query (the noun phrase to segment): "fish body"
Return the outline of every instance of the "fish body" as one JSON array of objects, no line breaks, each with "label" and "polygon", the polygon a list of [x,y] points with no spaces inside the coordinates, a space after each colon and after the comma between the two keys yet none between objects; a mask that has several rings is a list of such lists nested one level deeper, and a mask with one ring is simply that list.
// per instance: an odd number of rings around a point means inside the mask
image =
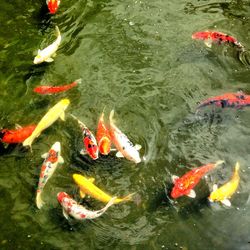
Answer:
[{"label": "fish body", "polygon": [[114,204],[115,197],[110,200],[105,207],[99,210],[95,211],[91,211],[87,209],[83,206],[79,204],[66,193],[65,192],[61,192],[57,194],[57,197],[58,201],[61,205],[63,210],[63,214],[67,220],[68,218],[69,220],[69,215],[78,220],[93,219],[94,219],[100,216],[104,213],[105,213],[108,208]]},{"label": "fish body", "polygon": [[239,48],[239,49],[243,49],[243,45],[239,42],[238,43],[237,39],[224,33],[215,31],[200,31],[202,32],[197,32],[192,34],[192,39],[203,40],[206,45],[206,46],[211,47],[212,45],[212,43],[223,44],[221,43],[226,43],[231,44]]},{"label": "fish body", "polygon": [[55,105],[51,108],[49,110],[45,115],[40,121],[37,125],[37,126],[30,136],[23,142],[23,146],[27,146],[31,147],[32,144],[34,139],[38,137],[41,133],[44,130],[54,123],[58,118],[61,118],[64,122],[65,118],[65,111],[70,103],[69,99],[63,99],[60,101]]},{"label": "fish body", "polygon": [[50,14],[55,14],[57,11],[60,4],[60,0],[46,0],[46,1]]},{"label": "fish body", "polygon": [[86,153],[94,160],[98,159],[99,155],[99,151],[96,139],[92,132],[88,129],[86,125],[83,123],[77,118],[73,115],[71,114],[72,117],[77,120],[77,121],[79,125],[82,130],[83,138],[83,142],[85,149],[82,149],[80,153],[83,155],[87,154]]},{"label": "fish body", "polygon": [[109,131],[105,125],[104,120],[104,113],[103,111],[99,120],[97,129],[96,138],[98,146],[100,153],[104,155],[108,155],[111,149],[111,138],[109,132]]},{"label": "fish body", "polygon": [[[87,195],[98,200],[102,202],[107,203],[112,199],[112,197],[100,189],[95,185],[92,183],[96,180],[93,178],[86,178],[86,177],[79,174],[73,174],[73,179],[80,189],[80,194],[81,198],[84,198],[86,194]],[[123,198],[117,198],[114,200],[114,204],[131,200],[133,194],[130,194]]]},{"label": "fish body", "polygon": [[209,199],[212,202],[220,201],[221,202],[225,205],[227,206],[231,206],[231,201],[230,203],[229,199],[236,191],[238,187],[240,179],[239,172],[240,166],[238,162],[237,162],[235,166],[235,170],[232,177],[230,181],[221,186],[222,187],[217,188],[217,185],[214,185],[213,188],[213,192],[210,194]]},{"label": "fish body", "polygon": [[37,56],[34,59],[33,63],[35,64],[39,64],[43,62],[51,62],[55,60],[51,57],[55,56],[55,54],[61,42],[61,36],[60,31],[57,25],[56,27],[57,39],[50,45],[42,50],[39,49],[38,52]]},{"label": "fish body", "polygon": [[114,115],[114,111],[113,109],[110,113],[109,119],[110,121],[110,136],[112,141],[117,149],[118,150],[117,157],[124,157],[129,160],[135,162],[136,164],[141,162],[141,159],[138,151],[141,147],[140,145],[136,145],[134,146],[132,142],[129,140],[127,136],[118,129],[114,123],[113,117]]},{"label": "fish body", "polygon": [[79,79],[69,84],[60,86],[48,86],[42,85],[44,86],[39,86],[33,89],[33,91],[39,94],[46,95],[54,94],[64,92],[76,86],[81,83],[81,79]]},{"label": "fish body", "polygon": [[213,97],[201,102],[201,103],[198,107],[198,109],[202,107],[203,107],[214,104],[215,105],[222,108],[226,107],[237,108],[241,108],[246,106],[250,106],[250,95],[247,95],[240,91],[241,92],[233,93],[226,93],[222,95]]},{"label": "fish body", "polygon": [[58,164],[58,163],[62,163],[64,162],[62,157],[61,156],[61,147],[60,142],[57,142],[53,144],[53,145],[49,151],[49,152],[41,156],[45,159],[42,165],[40,174],[38,186],[36,194],[36,204],[39,209],[43,206],[44,202],[42,201],[41,197],[44,187],[46,184],[48,180],[53,174]]},{"label": "fish body", "polygon": [[6,129],[2,129],[0,132],[2,142],[9,143],[7,144],[18,143],[22,143],[25,139],[29,137],[35,129],[36,127],[36,125],[28,125],[30,126],[23,127],[17,128],[19,129],[12,130]]},{"label": "fish body", "polygon": [[196,197],[196,193],[193,189],[199,182],[202,177],[207,173],[212,170],[218,165],[223,163],[225,161],[217,161],[215,164],[211,163],[205,165],[191,170],[185,174],[181,177],[173,176],[172,178],[174,185],[174,186],[171,192],[171,197],[175,199],[180,197],[181,196],[185,195],[194,198]]}]

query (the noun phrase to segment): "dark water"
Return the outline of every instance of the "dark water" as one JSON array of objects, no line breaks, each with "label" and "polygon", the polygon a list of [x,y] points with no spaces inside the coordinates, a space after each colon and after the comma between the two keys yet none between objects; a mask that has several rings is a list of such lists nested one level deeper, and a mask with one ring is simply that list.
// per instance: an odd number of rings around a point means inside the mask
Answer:
[{"label": "dark water", "polygon": [[[1,149],[0,178],[0,202],[1,222],[0,249],[191,249],[230,249],[241,250],[250,249],[250,200],[249,196],[250,158],[250,109],[239,110],[206,108],[198,117],[193,116],[198,101],[212,96],[240,90],[250,93],[250,77],[248,51],[240,60],[235,50],[224,46],[215,46],[211,49],[206,48],[202,42],[192,40],[191,35],[194,31],[216,29],[234,36],[250,49],[250,1],[168,1],[164,0],[146,1],[107,1],[62,0],[57,16],[51,16],[46,13],[45,1],[8,0],[0,3],[0,97],[0,126],[12,128],[17,124],[25,125],[38,122],[48,109],[65,96],[72,100],[66,114],[73,113],[95,131],[99,115],[105,106],[106,116],[114,107],[117,124],[134,142],[142,145],[141,153],[147,159],[136,166],[127,160],[117,159],[112,155],[101,158],[95,162],[79,156],[78,152],[81,147],[81,136],[75,122],[68,116],[66,122],[58,121],[44,132],[34,143],[33,154],[19,145]],[[80,199],[71,176],[77,172],[96,178],[97,185],[107,192],[121,196],[136,191],[139,203],[125,203],[114,206],[98,219],[81,223],[65,220],[56,199],[57,192],[65,191]],[[174,202],[166,197],[164,188],[171,188],[171,174],[181,175],[190,169],[223,158],[227,163],[201,182],[196,188],[197,198],[193,200],[183,197]],[[42,162],[40,155],[47,151],[55,141],[60,141],[65,164],[57,170],[48,183],[43,194],[46,205],[39,211],[35,205],[35,194]],[[232,207],[228,209],[218,204],[211,206],[206,199],[214,182],[222,184],[230,178],[236,161],[240,162],[241,168],[239,189],[232,199]],[[34,66],[32,62],[38,48],[44,48],[55,39],[55,24],[59,27],[64,38],[53,63]],[[39,96],[31,91],[37,85],[51,83],[57,85],[70,82],[81,77],[84,81],[80,86],[66,93],[54,96]],[[89,198],[85,204],[89,209],[99,209],[103,204]]]}]

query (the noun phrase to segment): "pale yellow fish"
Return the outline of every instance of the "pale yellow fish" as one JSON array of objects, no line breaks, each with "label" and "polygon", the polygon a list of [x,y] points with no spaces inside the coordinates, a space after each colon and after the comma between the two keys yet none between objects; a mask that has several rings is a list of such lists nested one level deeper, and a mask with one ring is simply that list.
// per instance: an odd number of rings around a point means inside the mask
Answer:
[{"label": "pale yellow fish", "polygon": [[238,187],[240,179],[239,172],[240,166],[238,162],[237,162],[235,166],[235,170],[233,175],[230,181],[226,183],[219,188],[217,188],[217,185],[214,185],[213,188],[213,192],[210,194],[209,199],[212,202],[219,201],[223,203],[223,204],[227,206],[231,206],[231,201],[230,203],[229,199],[236,191]]},{"label": "pale yellow fish", "polygon": [[51,108],[49,110],[45,115],[40,121],[37,125],[36,129],[33,132],[23,143],[23,146],[27,146],[31,147],[32,144],[35,138],[37,138],[41,133],[44,130],[54,123],[58,118],[61,118],[64,122],[65,118],[65,111],[69,104],[70,104],[70,100],[68,99],[63,99],[60,101],[55,105]]},{"label": "pale yellow fish", "polygon": [[[89,195],[89,196],[105,203],[108,203],[112,198],[113,197],[109,195],[103,191],[93,184],[93,182],[96,180],[93,178],[86,178],[86,177],[79,174],[73,174],[73,178],[75,182],[79,187],[80,189],[80,195],[82,199],[83,197],[84,199],[85,195]],[[115,204],[122,202],[129,201],[132,199],[133,194],[130,194],[123,198],[116,198],[116,201],[115,199],[114,204]]]}]

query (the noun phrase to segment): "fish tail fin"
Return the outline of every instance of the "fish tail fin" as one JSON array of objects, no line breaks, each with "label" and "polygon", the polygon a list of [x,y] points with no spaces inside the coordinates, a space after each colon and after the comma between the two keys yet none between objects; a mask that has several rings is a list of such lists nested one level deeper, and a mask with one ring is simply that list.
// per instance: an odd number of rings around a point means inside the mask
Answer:
[{"label": "fish tail fin", "polygon": [[58,26],[57,25],[55,26],[57,38],[59,36],[61,36],[61,34]]},{"label": "fish tail fin", "polygon": [[136,193],[132,193],[128,195],[121,199],[120,200],[118,199],[116,199],[116,201],[119,200],[120,203],[121,202],[131,201],[133,197],[135,194]]},{"label": "fish tail fin", "polygon": [[80,78],[76,80],[73,82],[76,84],[81,84],[82,82],[82,78]]},{"label": "fish tail fin", "polygon": [[109,116],[110,123],[113,123],[114,121],[113,116],[114,118],[114,109],[112,109]]},{"label": "fish tail fin", "polygon": [[105,212],[108,208],[114,204],[116,199],[118,198],[116,197],[111,198],[110,200],[104,208],[102,209],[101,210]]},{"label": "fish tail fin", "polygon": [[72,114],[70,114],[72,118],[73,117],[75,119],[82,128],[86,128],[88,127],[75,116]]},{"label": "fish tail fin", "polygon": [[29,137],[25,140],[23,142],[23,146],[27,146],[30,147],[31,151],[32,150],[32,146],[31,146],[34,139],[31,135],[30,137]]},{"label": "fish tail fin", "polygon": [[41,206],[42,207],[44,203],[42,199],[41,198],[41,192],[37,192],[36,200],[36,204],[39,210],[40,208],[41,210]]},{"label": "fish tail fin", "polygon": [[219,160],[214,164],[214,168],[215,168],[219,165],[223,164],[225,161],[223,160]]},{"label": "fish tail fin", "polygon": [[240,166],[239,162],[236,162],[235,168],[235,172],[238,172],[240,168]]}]

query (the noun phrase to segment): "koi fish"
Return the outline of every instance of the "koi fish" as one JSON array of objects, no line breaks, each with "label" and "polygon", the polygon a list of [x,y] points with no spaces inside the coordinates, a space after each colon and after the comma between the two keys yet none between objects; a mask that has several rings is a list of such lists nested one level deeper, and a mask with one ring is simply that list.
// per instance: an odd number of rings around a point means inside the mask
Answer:
[{"label": "koi fish", "polygon": [[82,130],[83,138],[83,143],[85,147],[85,149],[82,149],[80,152],[80,154],[85,155],[87,154],[94,160],[98,159],[99,150],[97,144],[96,140],[93,134],[87,127],[87,126],[78,119],[73,115],[71,114],[72,117],[77,121],[79,125]]},{"label": "koi fish", "polygon": [[104,112],[102,112],[101,116],[98,123],[96,138],[100,153],[104,155],[108,155],[111,149],[111,140],[109,132],[106,126],[105,127],[104,118]]},{"label": "koi fish", "polygon": [[222,95],[210,98],[209,98],[206,100],[201,102],[201,103],[198,107],[198,109],[202,107],[203,107],[214,104],[219,107],[223,107],[222,108],[226,107],[241,108],[246,106],[250,106],[250,95],[247,95],[240,91],[237,93],[226,93]]},{"label": "koi fish", "polygon": [[94,219],[100,216],[104,213],[105,213],[108,208],[114,204],[114,199],[115,201],[116,197],[114,197],[109,201],[105,207],[101,209],[96,211],[92,211],[88,210],[83,206],[79,204],[66,193],[65,192],[61,192],[57,194],[57,196],[58,202],[61,204],[64,217],[67,219],[69,219],[69,215],[78,220],[93,219]]},{"label": "koi fish", "polygon": [[46,1],[50,14],[55,14],[60,4],[60,0],[46,0]]},{"label": "koi fish", "polygon": [[216,184],[213,187],[213,191],[210,195],[208,199],[212,202],[219,201],[223,204],[227,206],[231,206],[231,201],[230,203],[229,199],[236,191],[238,187],[240,179],[239,173],[240,166],[238,162],[237,162],[235,166],[235,170],[233,175],[230,181],[226,183],[219,188],[218,188]]},{"label": "koi fish", "polygon": [[[96,180],[93,178],[86,178],[86,177],[79,174],[73,174],[73,178],[75,182],[79,187],[80,189],[80,197],[83,198],[87,195],[91,196],[91,197],[96,199],[102,202],[107,203],[113,198],[93,184],[93,182]],[[114,200],[114,204],[116,204],[122,202],[129,201],[133,198],[131,197],[135,194],[130,194],[123,198],[117,198]]]},{"label": "koi fish", "polygon": [[200,40],[204,40],[204,42],[207,47],[211,48],[213,42],[214,43],[220,44],[222,43],[226,43],[231,44],[239,48],[239,49],[243,49],[244,48],[242,44],[241,43],[237,41],[237,39],[233,37],[228,35],[221,32],[213,31],[200,31],[202,32],[197,32],[192,34],[192,39]]},{"label": "koi fish", "polygon": [[36,204],[39,209],[43,206],[44,203],[41,198],[42,192],[44,188],[44,187],[48,180],[53,174],[59,162],[60,163],[62,164],[64,161],[61,155],[61,147],[60,142],[57,142],[53,144],[53,145],[49,151],[49,152],[42,155],[42,158],[46,158],[45,159],[42,165],[40,174],[38,186],[36,194]]},{"label": "koi fish", "polygon": [[2,142],[9,143],[7,144],[21,143],[32,134],[36,127],[36,125],[31,125],[24,127],[20,127],[14,130],[4,129],[3,128],[0,132],[0,135]]},{"label": "koi fish", "polygon": [[141,161],[141,159],[138,150],[142,149],[141,148],[141,146],[136,144],[134,147],[133,143],[128,139],[128,137],[119,130],[115,125],[113,119],[114,114],[114,110],[113,109],[110,113],[109,119],[110,121],[110,133],[111,139],[118,151],[116,155],[118,157],[124,157],[127,159],[136,163],[140,163]]},{"label": "koi fish", "polygon": [[61,42],[61,36],[60,31],[57,25],[56,27],[57,39],[50,45],[42,50],[39,49],[38,52],[37,56],[34,59],[33,63],[35,64],[39,64],[43,62],[52,62],[55,60],[51,57],[56,55],[56,52]]},{"label": "koi fish", "polygon": [[46,85],[39,86],[33,89],[34,92],[44,95],[54,94],[64,92],[76,86],[81,83],[81,81],[83,80],[79,79],[71,83],[66,85],[58,86],[44,86]]},{"label": "koi fish", "polygon": [[202,177],[207,173],[212,170],[219,165],[225,162],[223,161],[217,161],[215,164],[211,163],[205,165],[197,168],[195,168],[185,174],[181,177],[176,176],[172,176],[172,180],[174,184],[174,186],[171,192],[171,197],[175,199],[180,197],[181,196],[185,195],[191,198],[195,198],[196,197],[196,193],[193,189],[199,182]]},{"label": "koi fish", "polygon": [[40,121],[35,129],[29,137],[23,142],[23,146],[28,146],[31,148],[33,141],[36,138],[40,135],[42,131],[49,127],[51,125],[59,118],[64,121],[65,121],[65,111],[70,103],[70,100],[68,99],[63,99],[60,101],[55,105],[51,108],[49,110]]}]

